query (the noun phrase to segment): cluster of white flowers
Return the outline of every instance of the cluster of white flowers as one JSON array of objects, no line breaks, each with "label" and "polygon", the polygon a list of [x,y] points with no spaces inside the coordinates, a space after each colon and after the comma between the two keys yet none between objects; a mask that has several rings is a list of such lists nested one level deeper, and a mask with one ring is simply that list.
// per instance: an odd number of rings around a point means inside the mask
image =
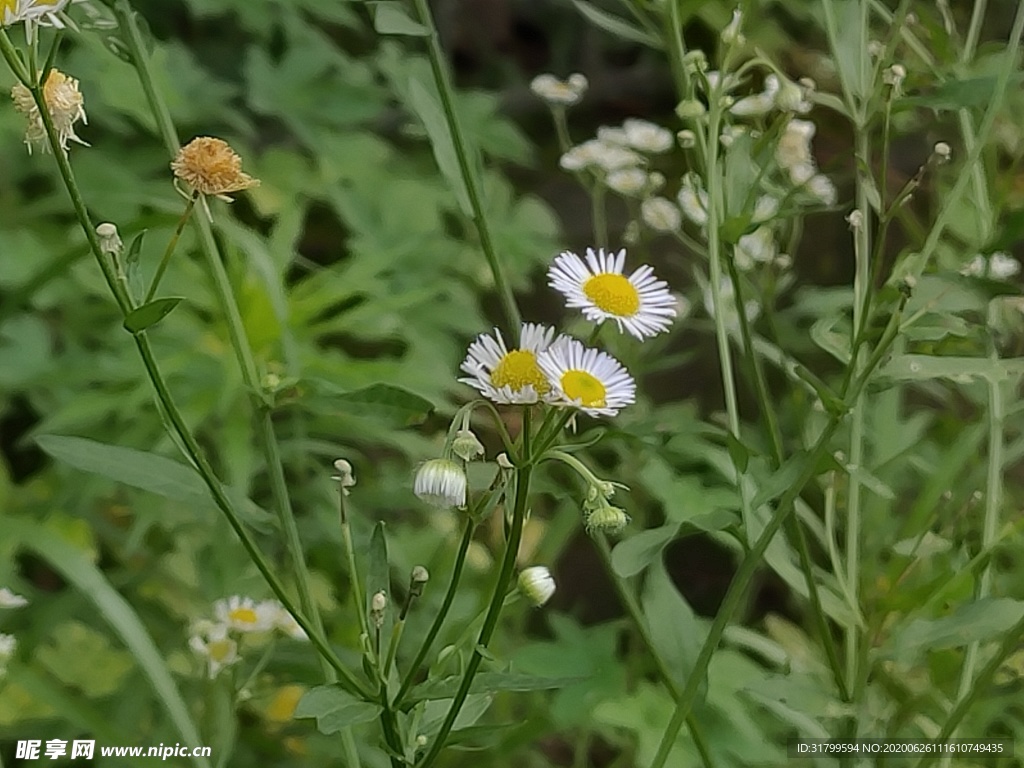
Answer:
[{"label": "cluster of white flowers", "polygon": [[241,636],[269,632],[276,630],[293,639],[308,640],[306,633],[278,600],[255,601],[251,598],[236,595],[214,602],[213,607],[214,620],[202,619],[193,624],[189,641],[189,646],[195,654],[207,662],[207,674],[211,679],[216,677],[221,670],[238,662],[241,658],[239,650]]},{"label": "cluster of white flowers", "polygon": [[976,254],[961,270],[961,275],[977,277],[986,277],[993,280],[1008,280],[1021,272],[1021,263],[1008,253],[1003,251],[996,251],[987,256]]},{"label": "cluster of white flowers", "polygon": [[18,23],[25,23],[31,33],[35,26],[51,26],[59,28],[63,28],[67,25],[67,21],[62,12],[70,2],[78,2],[82,0],[0,0],[0,27],[11,26]]}]

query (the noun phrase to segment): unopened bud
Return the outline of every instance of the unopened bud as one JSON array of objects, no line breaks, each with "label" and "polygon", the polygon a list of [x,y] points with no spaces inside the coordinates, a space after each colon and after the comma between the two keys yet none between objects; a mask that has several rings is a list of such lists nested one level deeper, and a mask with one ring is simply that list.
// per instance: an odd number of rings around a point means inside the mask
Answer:
[{"label": "unopened bud", "polygon": [[332,476],[332,479],[340,483],[341,489],[344,495],[350,494],[348,489],[356,484],[351,464],[346,459],[339,459],[334,462],[334,467],[338,475]]},{"label": "unopened bud", "polygon": [[694,147],[696,143],[696,135],[693,130],[685,129],[679,131],[677,134],[677,140],[682,148],[687,149]]},{"label": "unopened bud", "polygon": [[514,466],[508,457],[506,453],[502,452],[497,455],[496,460],[499,467],[504,470],[513,470]]},{"label": "unopened bud", "polygon": [[472,431],[467,429],[460,429],[452,443],[452,451],[463,460],[468,462],[479,456],[483,455],[485,451],[484,447]]},{"label": "unopened bud", "polygon": [[555,591],[555,582],[548,569],[542,566],[534,566],[523,570],[519,575],[518,584],[520,590],[535,606],[540,607],[548,601]]},{"label": "unopened bud", "polygon": [[621,509],[611,505],[605,504],[593,509],[586,518],[586,527],[588,534],[597,531],[614,534],[622,530],[630,522],[630,517]]},{"label": "unopened bud", "polygon": [[855,209],[845,218],[849,225],[850,229],[855,230],[860,229],[863,225],[864,219],[863,214],[859,209]]},{"label": "unopened bud", "polygon": [[372,596],[371,601],[371,618],[375,626],[379,628],[383,625],[384,617],[384,613],[388,604],[387,594],[383,591],[379,591]]},{"label": "unopened bud", "polygon": [[947,162],[951,157],[951,148],[949,144],[945,142],[939,142],[934,145],[933,153],[939,162]]},{"label": "unopened bud", "polygon": [[687,120],[699,118],[706,113],[706,108],[703,103],[697,100],[688,100],[679,103],[676,108],[676,114],[682,119]]},{"label": "unopened bud", "polygon": [[118,229],[113,223],[106,222],[98,225],[95,230],[99,240],[100,249],[104,254],[109,255],[116,256],[120,254],[123,248],[123,244],[119,236]]}]

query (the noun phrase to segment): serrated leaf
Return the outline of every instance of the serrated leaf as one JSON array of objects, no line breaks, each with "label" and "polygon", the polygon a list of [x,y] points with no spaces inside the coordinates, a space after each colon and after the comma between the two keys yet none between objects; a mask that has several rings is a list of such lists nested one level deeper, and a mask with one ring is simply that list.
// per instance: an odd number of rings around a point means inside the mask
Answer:
[{"label": "serrated leaf", "polygon": [[185,297],[162,297],[137,307],[126,316],[123,323],[125,329],[134,334],[139,334],[165,318]]},{"label": "serrated leaf", "polygon": [[[486,672],[475,675],[469,693],[488,693],[502,691],[528,691],[556,689],[579,682],[585,678],[576,676],[572,677],[550,677],[508,672]],[[461,676],[456,675],[434,680],[429,680],[416,686],[410,691],[407,700],[412,701],[443,699],[454,697],[462,680]]]},{"label": "serrated leaf", "polygon": [[640,43],[659,50],[663,47],[660,39],[641,29],[637,28],[620,18],[595,7],[590,3],[579,0],[572,0],[577,9],[585,18],[596,26],[623,39]]},{"label": "serrated leaf", "polygon": [[378,33],[411,36],[428,36],[430,32],[429,28],[411,18],[401,2],[378,2],[373,4],[374,28]]},{"label": "serrated leaf", "polygon": [[317,722],[317,730],[326,735],[337,733],[350,726],[371,721],[378,717],[383,708],[378,704],[360,700],[337,685],[322,685],[309,690],[300,700],[294,712],[294,718],[315,718]]},{"label": "serrated leaf", "polygon": [[662,550],[678,535],[680,524],[670,524],[662,527],[642,531],[618,543],[611,552],[612,567],[615,573],[621,577],[626,578],[633,576],[643,571],[654,561],[660,558]]}]

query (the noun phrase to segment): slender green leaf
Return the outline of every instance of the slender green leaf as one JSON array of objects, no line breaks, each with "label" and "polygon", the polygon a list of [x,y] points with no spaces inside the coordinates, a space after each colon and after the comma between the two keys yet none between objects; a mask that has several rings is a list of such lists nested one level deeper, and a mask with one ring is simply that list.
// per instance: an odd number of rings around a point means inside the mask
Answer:
[{"label": "slender green leaf", "polygon": [[901,631],[894,632],[892,654],[899,661],[911,663],[921,652],[948,648],[965,646],[971,643],[998,640],[1000,634],[1010,628],[1024,616],[1024,602],[1007,598],[989,598],[959,606],[949,615],[934,620],[922,619],[913,621]]},{"label": "slender green leaf", "polygon": [[[663,564],[659,561],[649,569],[642,599],[642,607],[654,648],[681,689],[685,686],[701,647],[706,630],[699,622],[690,605],[679,593],[666,572]],[[701,681],[700,699],[706,694],[707,679]]]},{"label": "slender green leaf", "polygon": [[643,30],[632,25],[621,18],[606,12],[596,7],[592,3],[581,0],[573,0],[573,3],[581,14],[594,25],[623,39],[643,44],[655,49],[659,49],[663,47],[660,39]]},{"label": "slender green leaf", "polygon": [[[370,542],[366,586],[366,612],[370,615],[372,599],[375,594],[383,591],[390,605],[393,598],[391,589],[388,550],[384,521],[379,521],[374,527]],[[386,610],[381,630],[382,637],[389,638],[392,621],[393,610]]]},{"label": "slender green leaf", "polygon": [[[163,657],[130,604],[114,589],[101,572],[83,553],[40,524],[21,518],[7,517],[4,522],[5,536],[17,540],[21,546],[44,560],[96,607],[100,616],[111,626],[131,653],[153,688],[172,725],[185,743],[196,744],[202,743],[198,730],[164,662]],[[192,762],[201,768],[210,768],[210,762],[204,757],[193,757]]]},{"label": "slender green leaf", "polygon": [[309,690],[300,700],[294,712],[294,718],[315,718],[317,722],[317,730],[326,735],[335,734],[350,726],[371,721],[378,717],[383,708],[380,704],[363,701],[355,697],[337,685],[322,685]]},{"label": "slender green leaf", "polygon": [[[54,435],[40,435],[34,439],[41,449],[50,456],[77,469],[101,475],[117,482],[167,498],[203,508],[212,508],[214,504],[207,487],[195,470],[171,459],[147,452],[107,444],[84,438]],[[240,494],[225,488],[236,509],[247,523],[265,530],[271,517],[268,513]]]},{"label": "slender green leaf", "polygon": [[[578,683],[585,678],[575,676],[551,677],[509,672],[484,672],[475,676],[470,688],[470,693],[492,693],[500,691],[526,691],[560,689],[568,685]],[[411,701],[430,700],[454,697],[462,680],[461,676],[450,676],[441,679],[429,680],[413,688],[407,698]]]},{"label": "slender green leaf", "polygon": [[141,333],[166,317],[185,297],[162,297],[151,301],[132,310],[125,318],[123,324],[126,330],[134,334]]},{"label": "slender green leaf", "polygon": [[442,106],[432,85],[428,86],[414,76],[410,81],[409,90],[410,107],[422,121],[430,139],[436,161],[442,174],[448,182],[457,199],[460,208],[466,216],[473,216],[468,189],[460,167],[456,150]]},{"label": "slender green leaf", "polygon": [[395,1],[373,3],[374,28],[378,33],[411,36],[427,36],[431,33],[428,28],[410,17],[407,12],[403,3]]}]

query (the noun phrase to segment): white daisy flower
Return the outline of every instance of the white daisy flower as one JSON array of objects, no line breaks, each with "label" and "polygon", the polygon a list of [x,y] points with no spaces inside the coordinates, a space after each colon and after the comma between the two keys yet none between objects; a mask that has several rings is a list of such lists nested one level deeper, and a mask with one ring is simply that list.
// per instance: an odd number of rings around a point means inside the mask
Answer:
[{"label": "white daisy flower", "polygon": [[642,341],[645,336],[653,336],[668,329],[676,314],[675,303],[664,281],[656,279],[650,266],[644,265],[638,268],[627,278],[623,273],[626,252],[624,248],[616,254],[587,249],[586,264],[574,253],[567,251],[558,256],[549,271],[549,285],[565,295],[569,308],[580,308],[588,320],[599,324],[609,319],[614,320],[620,331],[625,330]]},{"label": "white daisy flower", "polygon": [[208,667],[207,672],[210,679],[215,678],[222,669],[239,661],[238,643],[228,635],[228,629],[227,625],[206,621],[200,621],[194,626],[189,642],[190,649],[199,656],[206,659]]},{"label": "white daisy flower", "polygon": [[268,602],[257,604],[250,597],[241,597],[236,595],[226,599],[218,600],[214,605],[214,614],[218,622],[233,630],[244,633],[261,632],[270,630],[274,624],[274,612],[268,608]]},{"label": "white daisy flower", "polygon": [[531,81],[530,88],[533,93],[551,105],[564,106],[572,106],[581,100],[588,87],[588,81],[582,74],[576,73],[569,76],[566,81],[562,81],[550,74],[543,74],[536,77]]},{"label": "white daisy flower", "polygon": [[454,507],[463,508],[466,504],[468,482],[465,472],[460,464],[450,459],[440,458],[425,461],[417,471],[414,483],[414,494],[433,506],[445,509]]},{"label": "white daisy flower", "polygon": [[10,26],[17,23],[24,22],[30,25],[52,26],[64,29],[65,24],[58,14],[69,4],[70,0],[0,0],[0,26]]},{"label": "white daisy flower", "polygon": [[540,607],[548,601],[555,592],[556,584],[548,568],[541,566],[534,566],[525,569],[519,574],[518,585],[520,590],[536,607]]},{"label": "white daisy flower", "polygon": [[521,330],[519,348],[509,351],[501,334],[496,328],[493,337],[483,333],[470,345],[466,358],[460,369],[470,376],[458,380],[481,392],[487,399],[500,404],[530,404],[546,398],[552,389],[537,365],[537,356],[551,344],[554,333],[554,329],[537,324],[523,323]]},{"label": "white daisy flower", "polygon": [[580,341],[563,336],[539,357],[539,364],[550,380],[559,397],[558,404],[575,407],[592,416],[604,415],[613,416],[622,408],[635,402],[636,383],[619,361],[600,350],[585,347]]},{"label": "white daisy flower", "polygon": [[19,608],[28,605],[28,600],[22,596],[15,593],[6,587],[0,588],[0,608]]}]

